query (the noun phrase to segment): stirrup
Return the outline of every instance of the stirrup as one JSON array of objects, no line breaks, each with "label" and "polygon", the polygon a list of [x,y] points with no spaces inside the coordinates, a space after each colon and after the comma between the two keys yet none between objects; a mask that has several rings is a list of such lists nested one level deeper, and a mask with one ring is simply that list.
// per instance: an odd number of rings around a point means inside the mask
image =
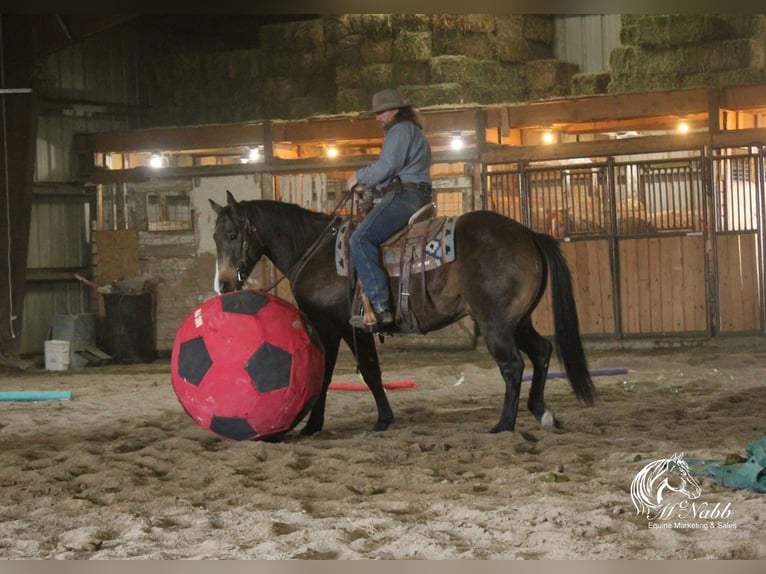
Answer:
[{"label": "stirrup", "polygon": [[355,328],[360,329],[365,329],[374,325],[374,323],[370,324],[366,323],[363,315],[353,315],[349,320],[349,324]]}]

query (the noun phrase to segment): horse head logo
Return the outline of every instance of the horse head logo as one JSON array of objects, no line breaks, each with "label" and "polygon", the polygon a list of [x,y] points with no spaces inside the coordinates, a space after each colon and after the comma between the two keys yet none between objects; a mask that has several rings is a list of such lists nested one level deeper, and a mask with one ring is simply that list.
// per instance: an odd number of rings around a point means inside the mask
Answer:
[{"label": "horse head logo", "polygon": [[683,458],[683,454],[674,454],[670,459],[660,459],[646,465],[634,478],[631,485],[631,497],[638,514],[645,514],[650,519],[661,516],[665,507],[672,502],[665,500],[667,496],[675,493],[685,496],[687,500],[693,500],[701,496],[701,488],[698,482],[692,475],[689,465]]}]

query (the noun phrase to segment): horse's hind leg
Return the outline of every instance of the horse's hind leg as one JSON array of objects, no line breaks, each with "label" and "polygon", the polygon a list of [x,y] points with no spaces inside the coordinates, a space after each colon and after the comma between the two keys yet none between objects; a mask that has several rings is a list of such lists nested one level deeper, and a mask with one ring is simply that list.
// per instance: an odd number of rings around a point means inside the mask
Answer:
[{"label": "horse's hind leg", "polygon": [[543,337],[535,330],[530,317],[526,316],[519,324],[516,333],[519,347],[529,358],[533,366],[533,376],[527,406],[538,422],[545,426],[555,426],[554,414],[546,409],[544,393],[550,359],[553,347],[550,341]]},{"label": "horse's hind leg", "polygon": [[504,431],[514,431],[518,409],[521,384],[524,365],[523,359],[516,345],[515,336],[515,330],[511,325],[499,326],[481,325],[482,331],[485,335],[487,348],[497,363],[505,383],[505,392],[502,410],[499,422],[488,432],[493,433]]}]

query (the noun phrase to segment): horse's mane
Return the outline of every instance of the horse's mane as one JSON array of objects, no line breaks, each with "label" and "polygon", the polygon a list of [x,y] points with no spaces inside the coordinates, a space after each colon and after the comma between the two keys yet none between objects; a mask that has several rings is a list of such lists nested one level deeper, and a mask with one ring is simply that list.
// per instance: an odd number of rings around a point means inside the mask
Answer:
[{"label": "horse's mane", "polygon": [[[325,228],[338,218],[322,212],[311,211],[296,204],[272,200],[250,200],[239,202],[241,206],[246,208],[248,212],[258,214],[254,221],[259,221],[261,226],[265,225],[272,229],[275,235],[286,237],[297,250],[306,249]],[[274,221],[278,225],[271,225]]]}]

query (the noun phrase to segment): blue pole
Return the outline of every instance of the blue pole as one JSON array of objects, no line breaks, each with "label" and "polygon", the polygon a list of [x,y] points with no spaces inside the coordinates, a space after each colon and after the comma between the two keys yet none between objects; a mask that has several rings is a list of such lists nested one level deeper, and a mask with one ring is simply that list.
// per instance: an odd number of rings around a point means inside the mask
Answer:
[{"label": "blue pole", "polygon": [[0,401],[31,401],[54,400],[67,400],[71,399],[72,391],[9,391],[5,392],[0,392]]}]

